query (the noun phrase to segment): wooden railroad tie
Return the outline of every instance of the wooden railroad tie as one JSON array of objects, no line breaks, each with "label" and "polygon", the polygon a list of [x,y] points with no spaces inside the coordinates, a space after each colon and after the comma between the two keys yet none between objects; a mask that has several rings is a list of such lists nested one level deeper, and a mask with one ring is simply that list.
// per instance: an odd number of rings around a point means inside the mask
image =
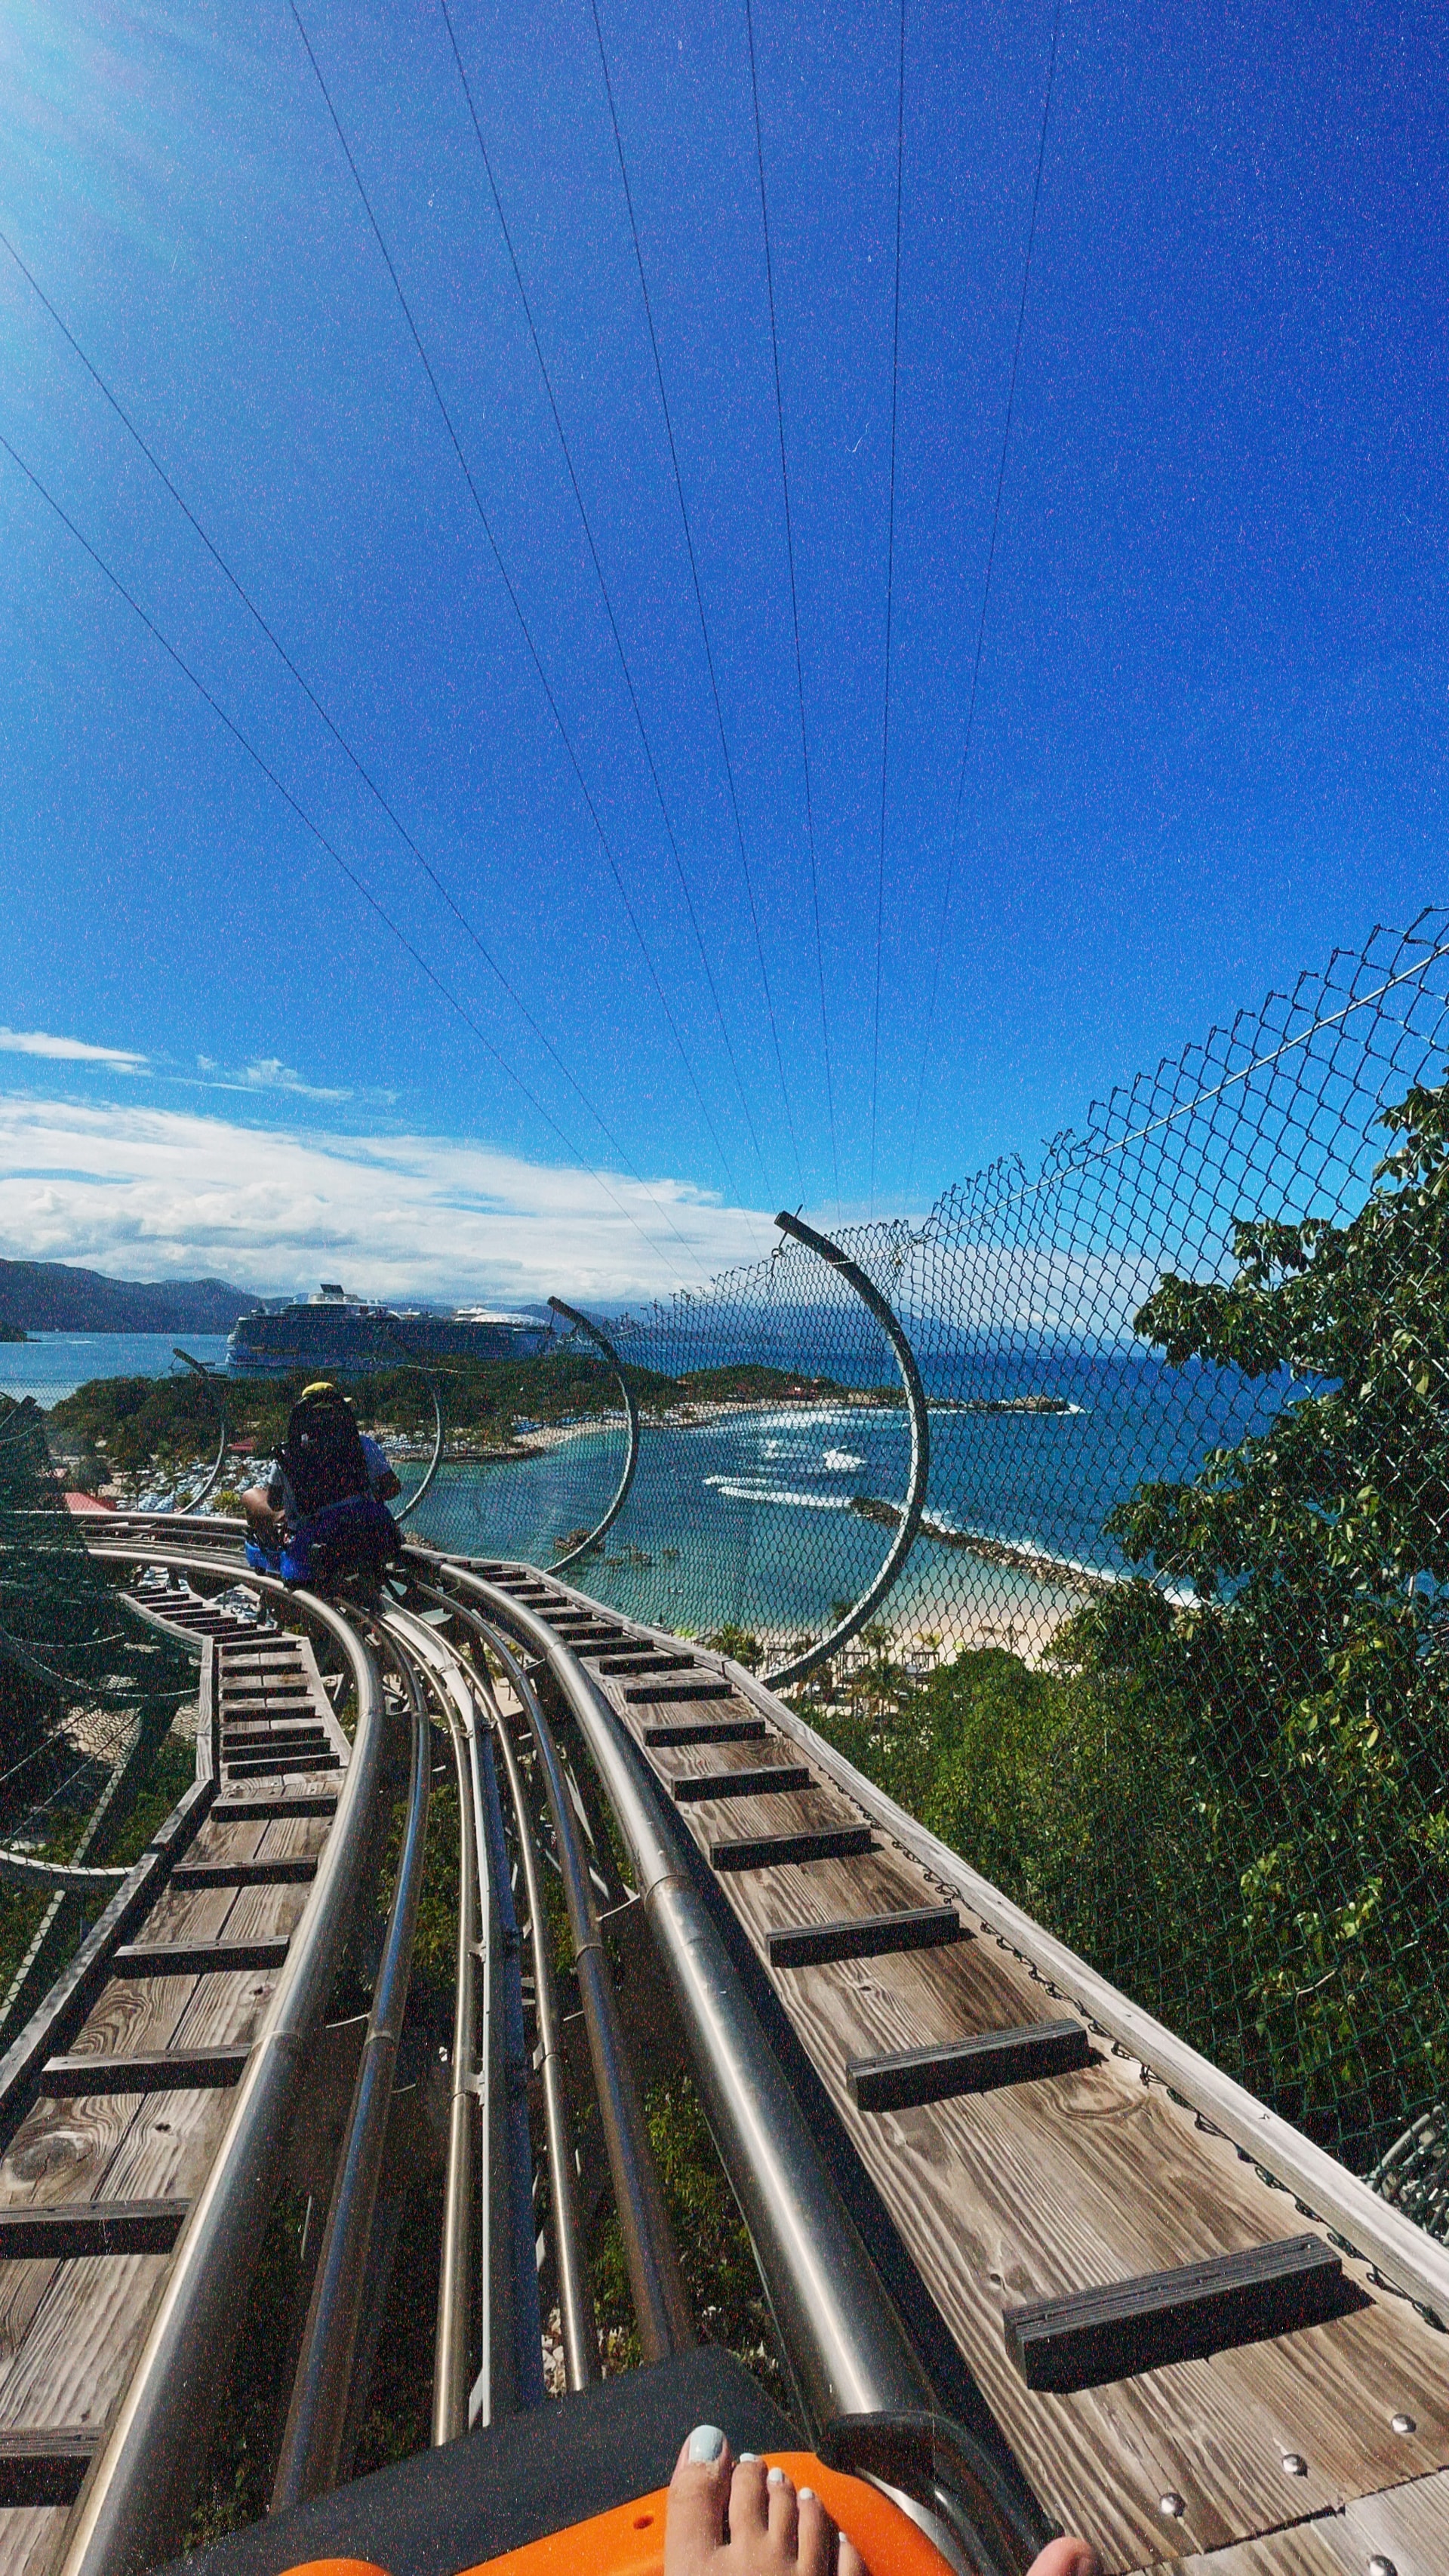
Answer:
[{"label": "wooden railroad tie", "polygon": [[948,1945],[971,1937],[950,1905],[903,1910],[883,1915],[841,1918],[817,1924],[785,1927],[767,1933],[767,1955],[772,1968],[799,1967]]},{"label": "wooden railroad tie", "polygon": [[112,1955],[112,1969],[117,1976],[135,1978],[168,1975],[195,1975],[280,1968],[285,1962],[290,1944],[287,1936],[261,1936],[251,1939],[205,1941],[139,1942],[122,1946]]},{"label": "wooden railroad tie", "polygon": [[41,2071],[40,2090],[51,2098],[183,2090],[220,2089],[237,2084],[251,2052],[248,2046],[218,2046],[208,2048],[119,2057],[90,2054],[59,2056],[46,2061]]},{"label": "wooden railroad tie", "polygon": [[712,1842],[709,1848],[710,1865],[720,1873],[868,1854],[874,1847],[870,1825],[821,1827],[737,1840]]},{"label": "wooden railroad tie", "polygon": [[67,2506],[73,2504],[102,2439],[99,2429],[22,2429],[0,2432],[0,2506]]},{"label": "wooden railroad tie", "polygon": [[316,1877],[317,1861],[314,1856],[278,1856],[270,1858],[183,1862],[172,1871],[169,1886],[184,1889],[256,1886],[300,1885],[309,1883]]},{"label": "wooden railroad tie", "polygon": [[990,2031],[895,2054],[850,2060],[845,2071],[852,2099],[862,2111],[891,2111],[999,2088],[1079,2069],[1091,2062],[1089,2035],[1079,2021],[1062,2019],[1011,2029]]},{"label": "wooden railroad tie", "polygon": [[812,1785],[812,1774],[804,1764],[779,1763],[738,1770],[676,1776],[670,1784],[676,1803],[687,1803],[802,1790]]},{"label": "wooden railroad tie", "polygon": [[1339,2256],[1321,2237],[1307,2234],[1230,2255],[1015,2308],[1002,2316],[1006,2346],[1030,2388],[1067,2394],[1320,2323],[1362,2303],[1352,2284],[1344,2281]]},{"label": "wooden railroad tie", "polygon": [[725,1678],[702,1678],[626,1685],[624,1695],[626,1703],[717,1700],[732,1697],[734,1686]]},{"label": "wooden railroad tie", "polygon": [[170,2253],[191,2205],[187,2198],[53,2203],[48,2206],[0,2209],[0,2259],[66,2260],[92,2256]]},{"label": "wooden railroad tie", "polygon": [[731,1718],[715,1720],[669,1722],[644,1727],[643,1740],[648,1749],[660,1749],[763,1740],[769,1731],[764,1720],[759,1718]]}]

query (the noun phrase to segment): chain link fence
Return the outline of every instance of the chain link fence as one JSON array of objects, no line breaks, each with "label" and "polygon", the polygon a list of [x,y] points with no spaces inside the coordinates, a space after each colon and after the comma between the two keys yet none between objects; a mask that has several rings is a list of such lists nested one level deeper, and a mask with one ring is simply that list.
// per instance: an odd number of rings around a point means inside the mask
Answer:
[{"label": "chain link fence", "polygon": [[[1431,2225],[1449,2208],[1449,1828],[1444,1661],[1449,1553],[1449,1089],[1449,919],[1426,913],[1405,935],[1384,933],[1101,1103],[1032,1170],[1011,1158],[945,1194],[923,1222],[852,1226],[839,1239],[905,1325],[926,1391],[930,1458],[918,1538],[886,1600],[838,1652],[822,1644],[872,1583],[911,1504],[909,1406],[889,1341],[842,1275],[799,1241],[715,1284],[604,1323],[637,1399],[643,1431],[624,1508],[581,1556],[617,1494],[629,1451],[624,1400],[607,1360],[580,1335],[560,1335],[539,1360],[438,1374],[448,1428],[441,1467],[409,1527],[460,1553],[570,1563],[570,1580],[631,1615],[712,1640],[765,1671],[816,1652],[797,1696],[850,1756],[1107,1975]],[[358,1388],[359,1414],[389,1437],[411,1491],[431,1445],[431,1396],[417,1371]]]},{"label": "chain link fence", "polygon": [[[1009,1159],[946,1194],[922,1225],[854,1226],[840,1240],[905,1321],[929,1399],[930,1475],[919,1539],[877,1620],[802,1686],[813,1716],[872,1774],[1119,1984],[1430,2224],[1449,2198],[1449,1783],[1445,1659],[1449,1534],[1449,1089],[1449,923],[1437,913],[1330,965],[1094,1108],[1083,1132],[1055,1138],[1037,1171]],[[766,1667],[821,1637],[878,1566],[906,1502],[907,1410],[885,1340],[843,1283],[807,1248],[788,1242],[774,1258],[609,1326],[624,1362],[654,1386],[635,1489],[603,1550],[573,1578],[631,1613],[722,1640]]]}]

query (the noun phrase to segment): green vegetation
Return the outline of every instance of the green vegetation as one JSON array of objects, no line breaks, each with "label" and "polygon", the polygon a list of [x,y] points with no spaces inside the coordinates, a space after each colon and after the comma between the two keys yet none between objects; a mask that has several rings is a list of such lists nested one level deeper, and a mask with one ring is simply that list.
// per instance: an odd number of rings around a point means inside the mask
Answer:
[{"label": "green vegetation", "polygon": [[1094,1595],[1057,1636],[1057,1670],[1035,1674],[1005,1653],[969,1653],[916,1688],[876,1642],[846,1718],[823,1721],[860,1766],[1107,1974],[1335,2150],[1364,2165],[1449,2087],[1449,1776],[1445,1739],[1449,1579],[1449,1090],[1416,1090],[1384,1117],[1399,1141],[1350,1224],[1260,1222],[1238,1228],[1231,1283],[1162,1279],[1135,1324],[1176,1366],[1199,1359],[1308,1388],[1261,1433],[1208,1457],[1192,1482],[1142,1486],[1107,1522],[1145,1574]]},{"label": "green vegetation", "polygon": [[[91,1381],[54,1405],[46,1421],[53,1437],[92,1466],[92,1484],[104,1479],[104,1466],[130,1475],[153,1467],[162,1472],[213,1453],[218,1435],[214,1396],[191,1372],[163,1379],[115,1378]],[[485,1450],[507,1450],[520,1422],[549,1426],[618,1412],[618,1382],[604,1362],[568,1347],[538,1360],[449,1362],[436,1372],[448,1435]],[[786,1371],[744,1364],[690,1372],[675,1378],[640,1369],[625,1372],[641,1407],[653,1415],[698,1406],[846,1396],[849,1391],[828,1380],[804,1381]],[[303,1369],[279,1377],[220,1380],[231,1436],[253,1442],[259,1455],[272,1454],[284,1435],[289,1409],[313,1372]],[[417,1436],[432,1436],[434,1416],[427,1381],[415,1367],[376,1371],[347,1385],[363,1421]],[[862,1390],[873,1404],[899,1401],[890,1390]]]}]

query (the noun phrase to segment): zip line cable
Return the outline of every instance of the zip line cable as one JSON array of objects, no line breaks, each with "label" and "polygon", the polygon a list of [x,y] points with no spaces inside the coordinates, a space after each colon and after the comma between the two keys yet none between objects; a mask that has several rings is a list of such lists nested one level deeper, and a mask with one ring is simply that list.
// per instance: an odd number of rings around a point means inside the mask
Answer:
[{"label": "zip line cable", "polygon": [[886,615],[879,841],[878,851],[872,1065],[869,1203],[872,1218],[875,1206],[880,1015],[882,980],[882,945],[891,690],[897,441],[899,336],[903,177],[904,86],[906,27],[906,0],[900,0],[893,333]]},{"label": "zip line cable", "polygon": [[[10,458],[229,733],[428,980],[565,1147],[572,1161],[592,1180],[649,1247],[675,1269],[667,1253],[648,1234],[488,1036],[466,1006],[436,972],[368,886],[295,797],[242,730],[7,438],[0,432],[0,447]],[[693,1249],[645,1184],[641,1184],[678,1242],[693,1260]]]},{"label": "zip line cable", "polygon": [[931,986],[921,1055],[906,1184],[907,1200],[910,1192],[954,876],[961,811],[977,703],[985,631],[996,551],[1043,175],[1058,48],[1062,0],[1056,0],[1031,209],[987,559],[973,663],[967,715],[949,846],[947,871],[935,947]]},{"label": "zip line cable", "polygon": [[840,1212],[840,1189],[819,896],[811,772],[803,679],[803,667],[774,285],[753,22],[752,0],[746,0],[746,20],[780,458],[804,784],[811,892],[834,1193],[837,1217]]},{"label": "zip line cable", "polygon": [[462,474],[605,858],[652,981],[661,1010],[680,1055],[717,1154],[737,1198],[741,1195],[657,970],[600,815],[536,645],[511,574],[500,549],[383,234],[325,82],[295,0],[290,0],[291,10],[344,155]]},{"label": "zip line cable", "polygon": [[615,1155],[646,1192],[647,1183],[568,1064],[424,853],[242,584],[114,392],[102,376],[4,232],[0,231],[1,244],[199,538],[270,646],[279,657],[418,864],[500,984],[505,994],[557,1067]]},{"label": "zip line cable", "polygon": [[691,888],[686,877],[673,824],[597,547],[512,237],[456,35],[447,0],[440,0],[440,7],[475,136],[579,514],[639,736],[643,748],[675,870],[756,1159],[764,1175],[764,1159],[707,953]]},{"label": "zip line cable", "polygon": [[644,265],[639,234],[597,0],[590,0],[615,146],[621,175],[655,371],[703,641],[739,856],[745,883],[757,957],[762,980],[787,1127],[799,1187],[805,1187],[753,885],[742,828],[734,771],[726,732],[712,646]]}]

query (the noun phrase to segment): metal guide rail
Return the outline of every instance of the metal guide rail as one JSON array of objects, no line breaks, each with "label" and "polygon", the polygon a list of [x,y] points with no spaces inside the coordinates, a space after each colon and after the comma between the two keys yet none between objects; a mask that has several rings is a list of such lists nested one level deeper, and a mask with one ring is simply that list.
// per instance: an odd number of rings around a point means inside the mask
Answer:
[{"label": "metal guide rail", "polygon": [[[140,1576],[131,1596],[149,1617],[202,1646],[195,1782],[115,1894],[67,1970],[0,2065],[0,2569],[42,2576],[71,2544],[92,2565],[124,2566],[135,2521],[170,2532],[166,2497],[183,2493],[195,2441],[183,2395],[205,2428],[207,2393],[223,2376],[311,2035],[321,2017],[352,1901],[378,1769],[380,1708],[376,1672],[365,1644],[324,1604],[295,1596],[288,1628],[215,1605],[192,1588],[185,1564]],[[112,2453],[102,2521],[87,2532],[82,2488],[96,2489],[100,2454]],[[356,1731],[349,1741],[333,1701],[345,1686],[355,1701]],[[330,1691],[317,1656],[321,1644],[336,1674]]]},{"label": "metal guide rail", "polygon": [[[530,1567],[440,1567],[444,1586],[500,1623],[538,1667],[585,1693],[579,1732],[603,1723],[667,1821],[674,1876],[697,1880],[779,2023],[779,2054],[822,2131],[842,2140],[907,2260],[893,2284],[898,2300],[916,2283],[1048,2516],[1092,2538],[1111,2571],[1185,2565],[1240,2576],[1281,2570],[1449,2567],[1449,2343],[1414,2303],[1449,2317],[1449,2266],[1441,2249],[1112,1991],[864,1781],[773,1694],[716,1654],[628,1621]],[[916,2310],[910,2323],[929,2370],[934,2339]]]},{"label": "metal guide rail", "polygon": [[[681,2390],[705,2385],[638,2101],[654,2048],[685,2046],[774,2311],[796,2422],[830,2472],[873,2476],[957,2568],[1016,2576],[1054,2525],[1086,2533],[1111,2571],[1181,2568],[1238,2576],[1449,2567],[1449,2342],[1421,2311],[1449,2317],[1449,2256],[1109,1987],[857,1774],[779,1698],[718,1654],[619,1617],[550,1575],[413,1548],[378,1620],[246,1577],[260,1618],[236,1606],[234,1536],[160,1521],[96,1534],[99,1554],[151,1570],[133,1588],[147,1614],[198,1640],[203,1666],[197,1779],[0,2068],[0,2575],[123,2576],[166,2557],[223,2382],[230,2339],[360,1876],[381,1778],[382,1694],[370,1629],[412,1715],[410,1818],[278,2472],[274,2508],[308,2496],[289,2555],[286,2517],[205,2553],[207,2576],[337,2555],[346,2434],[367,2343],[362,2284],[422,1866],[430,1730],[452,1746],[465,1855],[434,2435],[437,2463],[486,2440],[516,2509],[474,2547],[479,2492],[415,2462],[410,2514],[456,2514],[454,2554],[434,2530],[428,2563],[466,2568],[527,2530],[527,2449],[508,2451],[509,2422],[540,2401],[536,2261],[562,2312],[566,2389],[554,2445],[618,2386],[597,2386],[571,2118],[593,2091],[645,2344]],[[541,1929],[540,1836],[565,1888],[587,2060],[564,2049]],[[607,1959],[624,1931],[651,1956],[659,2004],[622,2013]],[[510,2029],[523,1955],[533,2066],[533,2150]],[[483,2343],[470,2354],[469,2289],[482,2261]],[[542,2173],[551,2217],[536,2246],[527,2205]]]}]

